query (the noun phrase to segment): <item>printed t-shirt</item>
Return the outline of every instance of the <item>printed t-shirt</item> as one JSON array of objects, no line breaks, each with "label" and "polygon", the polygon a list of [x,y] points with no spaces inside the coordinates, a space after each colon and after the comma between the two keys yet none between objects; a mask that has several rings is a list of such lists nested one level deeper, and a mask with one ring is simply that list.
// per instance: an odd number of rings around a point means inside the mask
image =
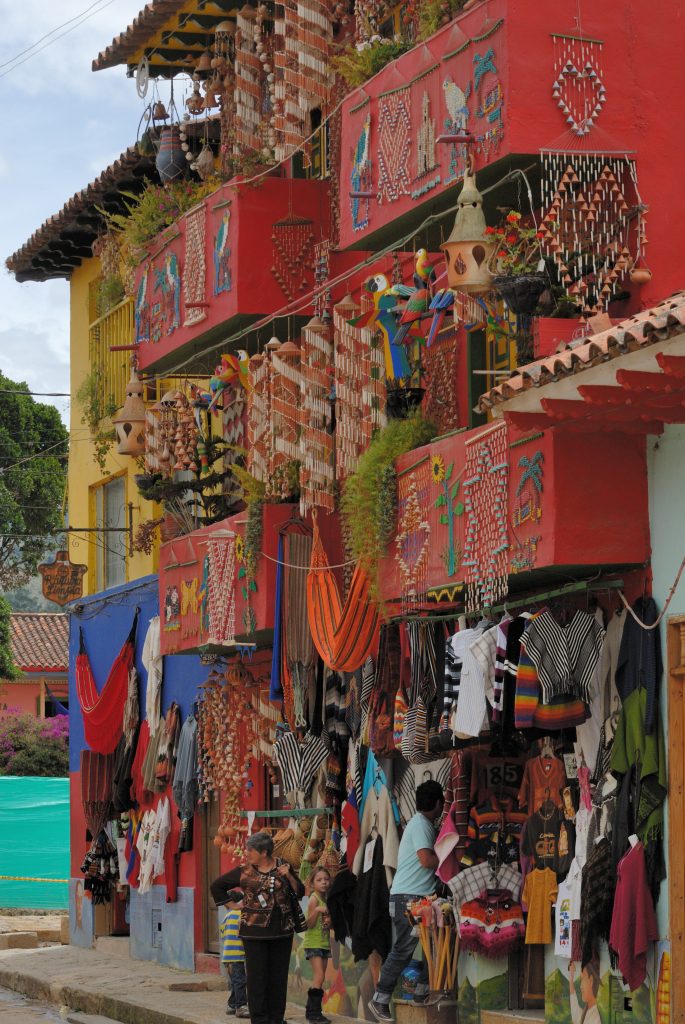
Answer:
[{"label": "printed t-shirt", "polygon": [[575,851],[575,831],[573,823],[564,818],[559,808],[549,803],[528,818],[521,842],[521,852],[532,857],[537,868],[551,867],[558,875],[565,875],[574,857]]},{"label": "printed t-shirt", "polygon": [[578,861],[574,860],[571,865],[567,878],[559,884],[555,914],[555,955],[569,959],[573,959],[573,928],[578,925],[580,914],[580,907],[582,868]]},{"label": "printed t-shirt", "polygon": [[419,850],[426,849],[433,850],[436,837],[435,827],[422,813],[418,812],[409,820],[402,837],[397,858],[397,870],[390,889],[390,895],[406,894],[411,895],[431,895],[435,890],[436,878],[435,871],[431,868],[426,868],[421,865],[417,854]]},{"label": "printed t-shirt", "polygon": [[552,942],[551,909],[557,895],[557,881],[555,873],[549,868],[536,869],[528,874],[525,881],[522,897],[528,908],[528,917],[525,940],[526,944],[546,944]]}]

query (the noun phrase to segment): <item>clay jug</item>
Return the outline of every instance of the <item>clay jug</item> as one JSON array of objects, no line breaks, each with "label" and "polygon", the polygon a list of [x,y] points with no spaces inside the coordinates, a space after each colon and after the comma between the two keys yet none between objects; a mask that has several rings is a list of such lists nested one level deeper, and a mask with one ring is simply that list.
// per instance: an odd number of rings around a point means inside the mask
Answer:
[{"label": "clay jug", "polygon": [[177,126],[172,126],[161,129],[160,146],[156,159],[156,166],[162,182],[169,182],[183,175],[187,166],[179,135],[179,130]]}]

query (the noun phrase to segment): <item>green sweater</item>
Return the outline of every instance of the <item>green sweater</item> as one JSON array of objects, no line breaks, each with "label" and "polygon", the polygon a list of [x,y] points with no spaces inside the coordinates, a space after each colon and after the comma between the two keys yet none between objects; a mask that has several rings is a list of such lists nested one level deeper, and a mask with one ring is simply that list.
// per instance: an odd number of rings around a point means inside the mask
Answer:
[{"label": "green sweater", "polygon": [[656,726],[651,734],[646,734],[645,729],[648,696],[646,688],[639,688],[630,693],[624,702],[611,753],[610,770],[622,776],[635,764],[639,785],[639,796],[636,814],[635,831],[643,842],[661,835],[663,830],[663,804],[667,791],[667,779],[666,756],[661,722],[658,712]]}]

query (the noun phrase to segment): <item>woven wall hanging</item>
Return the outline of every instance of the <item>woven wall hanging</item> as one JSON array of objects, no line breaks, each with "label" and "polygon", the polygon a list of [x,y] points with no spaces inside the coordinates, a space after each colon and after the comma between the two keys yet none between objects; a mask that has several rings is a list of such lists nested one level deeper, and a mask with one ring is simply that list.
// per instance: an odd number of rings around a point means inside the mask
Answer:
[{"label": "woven wall hanging", "polygon": [[395,542],[395,560],[399,569],[402,607],[403,614],[415,609],[425,601],[427,588],[427,573],[431,535],[429,517],[430,497],[430,461],[427,456],[420,462],[398,476],[398,506],[397,513],[398,527]]},{"label": "woven wall hanging", "polygon": [[214,296],[230,291],[232,286],[232,281],[230,265],[231,249],[229,243],[230,216],[230,209],[225,209],[213,242],[213,292]]},{"label": "woven wall hanging", "polygon": [[291,215],[274,224],[272,238],[273,247],[271,272],[287,298],[292,301],[300,294],[309,290],[314,285],[315,238],[312,228],[314,223],[306,218]]},{"label": "woven wall hanging", "polygon": [[467,522],[462,564],[466,574],[466,610],[490,607],[507,594],[508,552],[508,452],[506,423],[501,423],[489,428],[465,443],[465,464],[463,491]]},{"label": "woven wall hanging", "polygon": [[300,482],[300,508],[302,514],[314,507],[324,508],[328,511],[333,511],[335,506],[334,447],[333,433],[330,429],[332,408],[331,401],[333,348],[331,327],[314,317],[303,329],[301,337],[301,365],[302,417],[300,447],[301,453]]},{"label": "woven wall hanging", "polygon": [[410,194],[411,123],[411,90],[407,87],[395,90],[379,97],[378,148],[378,174],[377,197],[379,204],[397,201],[401,196]]},{"label": "woven wall hanging", "polygon": [[185,327],[206,320],[205,297],[206,274],[205,257],[205,226],[206,210],[203,204],[186,214],[185,223],[185,249],[183,275],[183,286],[185,317],[183,322]]}]

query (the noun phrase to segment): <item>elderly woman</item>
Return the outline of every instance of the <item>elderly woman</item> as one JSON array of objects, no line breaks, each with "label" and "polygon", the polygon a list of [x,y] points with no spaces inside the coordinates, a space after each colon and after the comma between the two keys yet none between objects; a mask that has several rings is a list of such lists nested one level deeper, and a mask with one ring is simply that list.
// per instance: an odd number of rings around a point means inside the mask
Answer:
[{"label": "elderly woman", "polygon": [[211,892],[217,906],[225,904],[231,890],[240,888],[244,895],[240,933],[245,948],[248,1005],[252,1024],[283,1024],[286,1004],[289,966],[295,924],[292,911],[291,892],[299,899],[304,895],[304,887],[288,866],[273,857],[273,839],[266,833],[258,833],[248,838],[246,844],[246,864],[241,865],[219,877],[211,884]]}]

